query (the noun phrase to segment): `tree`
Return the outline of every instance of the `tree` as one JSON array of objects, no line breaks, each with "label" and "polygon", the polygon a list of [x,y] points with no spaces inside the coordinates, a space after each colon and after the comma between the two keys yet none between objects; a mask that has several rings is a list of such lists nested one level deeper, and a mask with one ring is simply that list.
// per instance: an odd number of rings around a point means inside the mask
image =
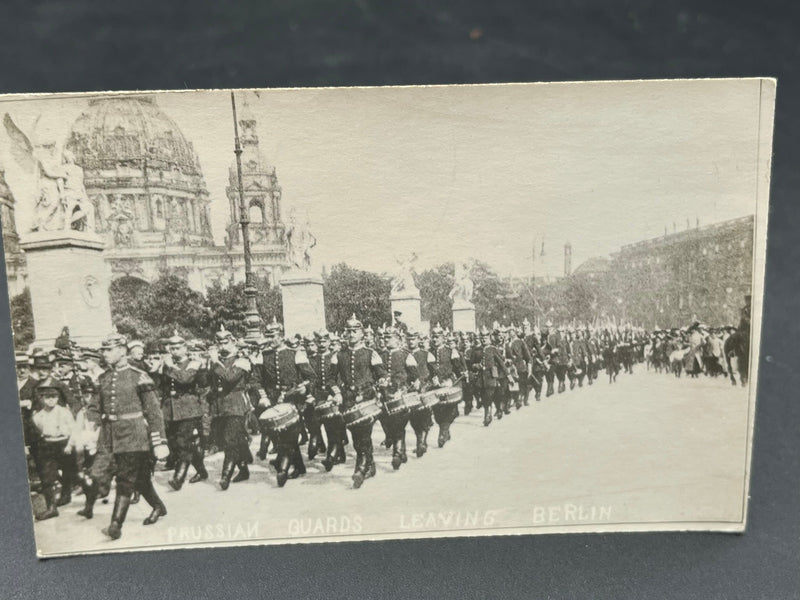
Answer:
[{"label": "tree", "polygon": [[452,327],[452,303],[448,295],[454,284],[454,263],[446,263],[437,267],[421,272],[415,280],[420,291],[421,299],[421,311],[423,319],[427,319],[432,325],[439,324],[443,327]]},{"label": "tree", "polygon": [[347,320],[353,313],[366,325],[377,327],[384,323],[390,323],[392,318],[389,298],[391,286],[388,277],[352,268],[342,263],[333,266],[324,280],[324,292],[327,327],[334,331],[342,331]]},{"label": "tree", "polygon": [[32,311],[30,291],[26,287],[22,293],[15,296],[10,299],[10,305],[11,323],[15,350],[25,352],[33,342],[35,338],[34,324]]},{"label": "tree", "polygon": [[[216,282],[206,291],[205,304],[206,311],[204,323],[201,328],[203,337],[211,339],[215,331],[222,325],[237,336],[243,336],[245,332],[244,320],[246,308],[246,300],[244,292],[245,283],[238,283],[223,287]],[[257,307],[261,318],[264,323],[270,322],[274,318],[280,320],[282,313],[282,299],[280,291],[277,287],[270,286],[267,280],[263,278],[256,278],[255,285],[257,292]]]}]

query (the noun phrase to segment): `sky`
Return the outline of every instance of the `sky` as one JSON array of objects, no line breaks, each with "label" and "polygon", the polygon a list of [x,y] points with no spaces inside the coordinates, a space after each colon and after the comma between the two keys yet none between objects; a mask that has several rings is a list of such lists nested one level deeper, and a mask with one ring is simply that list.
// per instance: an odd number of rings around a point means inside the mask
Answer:
[{"label": "sky", "polygon": [[[377,272],[392,271],[396,260],[417,253],[419,269],[472,257],[488,262],[503,276],[557,276],[563,273],[563,246],[571,242],[573,269],[592,256],[607,255],[627,244],[678,230],[753,214],[755,203],[759,94],[759,80],[692,80],[677,82],[660,81],[365,88],[286,89],[236,92],[240,111],[245,103],[256,120],[261,149],[268,163],[274,165],[283,191],[283,215],[293,208],[307,214],[318,241],[314,261],[328,266],[340,262]],[[210,195],[212,223],[216,242],[222,244],[228,213],[225,189],[233,160],[233,126],[229,91],[157,94],[157,103],[196,149]],[[73,122],[88,105],[87,96],[66,95],[57,98],[0,96],[0,113],[8,112],[26,133],[41,142],[48,138],[63,143]],[[17,224],[21,234],[29,225],[32,208],[30,181],[9,155],[9,139],[0,127],[0,160],[17,201]]]}]

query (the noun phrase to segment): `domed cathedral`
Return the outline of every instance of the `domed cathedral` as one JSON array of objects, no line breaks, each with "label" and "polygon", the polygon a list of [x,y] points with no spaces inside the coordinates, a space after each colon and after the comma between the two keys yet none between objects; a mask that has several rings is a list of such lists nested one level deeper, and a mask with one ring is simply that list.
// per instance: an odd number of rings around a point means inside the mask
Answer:
[{"label": "domed cathedral", "polygon": [[[196,152],[179,128],[159,107],[153,95],[122,95],[93,98],[74,124],[64,147],[75,155],[75,163],[83,168],[87,193],[95,208],[97,232],[105,237],[107,248],[105,252],[115,278],[127,276],[153,281],[164,267],[184,273],[192,289],[203,291],[216,281],[223,285],[244,280],[244,260],[238,228],[238,206],[232,202],[226,244],[215,246],[210,223],[210,198]],[[268,242],[253,245],[253,271],[274,283],[287,264],[280,220],[280,191],[272,169],[265,168],[258,151],[255,120],[250,119],[247,147],[250,153],[243,166],[248,172],[246,179],[252,188],[248,193],[251,202],[279,207],[251,225],[256,240]],[[233,179],[233,190],[227,191],[230,199],[237,190]],[[269,237],[263,234],[268,223]]]},{"label": "domed cathedral", "polygon": [[5,171],[0,164],[0,223],[2,227],[2,233],[9,297],[13,297],[24,291],[27,277],[25,256],[20,248],[16,225],[15,212],[15,202],[14,197],[5,179]]}]

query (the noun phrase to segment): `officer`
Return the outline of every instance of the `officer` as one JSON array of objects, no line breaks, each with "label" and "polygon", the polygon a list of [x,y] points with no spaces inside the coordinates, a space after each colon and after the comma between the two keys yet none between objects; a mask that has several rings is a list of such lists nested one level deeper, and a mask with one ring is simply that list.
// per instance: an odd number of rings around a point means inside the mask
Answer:
[{"label": "officer", "polygon": [[[315,374],[312,392],[316,405],[334,396],[332,385],[334,383],[331,362],[334,354],[331,350],[331,336],[328,331],[323,330],[314,333],[313,337],[314,343],[307,344],[307,354],[310,365]],[[341,415],[337,414],[328,419],[323,424],[327,438],[327,452],[325,458],[321,461],[326,471],[330,472],[334,465],[344,463],[346,459],[344,446],[348,443],[346,429]],[[309,453],[312,448],[309,444]]]},{"label": "officer", "polygon": [[[110,524],[103,532],[114,540],[121,536],[123,526],[134,490],[138,490],[151,507],[153,512],[143,521],[145,525],[153,524],[168,512],[152,485],[153,454],[158,461],[167,458],[168,450],[164,438],[164,424],[154,383],[148,374],[128,363],[125,336],[114,333],[104,340],[101,349],[103,358],[108,368],[99,378],[97,403],[91,403],[87,410],[90,421],[102,423],[98,443],[98,453],[113,454],[116,483],[116,496]],[[91,488],[86,495],[87,507],[91,507],[96,492]]]},{"label": "officer", "polygon": [[528,373],[528,397],[531,390],[534,392],[535,400],[540,402],[542,387],[545,377],[546,369],[544,363],[544,358],[542,352],[540,329],[525,319],[523,322],[523,340],[529,351],[531,358]]},{"label": "officer", "polygon": [[161,374],[161,388],[164,417],[173,424],[175,462],[174,475],[167,483],[176,491],[180,490],[186,478],[190,464],[195,468],[195,474],[189,479],[190,484],[205,480],[209,477],[204,464],[204,439],[202,422],[208,411],[202,388],[204,374],[201,361],[189,356],[186,342],[177,332],[167,340],[166,348],[168,353],[163,360]]},{"label": "officer", "polygon": [[248,435],[245,425],[245,419],[249,406],[245,391],[252,368],[249,360],[240,356],[236,341],[231,333],[222,326],[215,334],[216,346],[211,346],[208,351],[210,388],[209,395],[209,410],[213,415],[212,428],[216,433],[221,448],[224,452],[224,456],[221,477],[219,484],[222,491],[227,490],[233,477],[234,468],[239,465],[240,473],[234,481],[240,481],[250,476],[246,466],[254,461],[249,448]]},{"label": "officer", "polygon": [[509,331],[509,339],[506,346],[506,353],[508,358],[515,367],[517,372],[519,389],[516,393],[512,393],[515,407],[518,411],[523,405],[528,406],[529,384],[529,375],[532,363],[532,358],[530,350],[524,340],[525,333],[522,328],[511,327]]},{"label": "officer", "polygon": [[490,425],[492,421],[492,408],[493,404],[499,405],[500,399],[500,378],[505,375],[505,366],[501,352],[491,342],[489,331],[484,326],[480,331],[480,345],[476,347],[470,357],[471,380],[474,384],[474,391],[479,394],[484,411],[484,426]]},{"label": "officer", "polygon": [[[341,397],[342,410],[346,411],[363,400],[373,400],[376,396],[376,385],[385,377],[386,372],[381,358],[376,351],[364,345],[364,332],[362,323],[353,315],[346,323],[347,346],[338,352],[330,361],[335,380],[341,387],[334,387],[334,392]],[[360,488],[366,478],[373,477],[376,473],[373,455],[372,434],[373,421],[369,420],[365,423],[351,428],[356,455],[356,463],[353,475],[353,488]]]}]

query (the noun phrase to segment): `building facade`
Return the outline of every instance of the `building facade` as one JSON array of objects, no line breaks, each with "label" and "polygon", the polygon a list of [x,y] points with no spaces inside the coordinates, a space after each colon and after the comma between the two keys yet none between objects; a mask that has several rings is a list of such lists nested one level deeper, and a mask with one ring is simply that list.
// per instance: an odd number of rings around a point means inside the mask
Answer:
[{"label": "building facade", "polygon": [[[184,274],[193,290],[202,291],[217,282],[223,285],[244,280],[244,262],[239,229],[238,197],[235,160],[231,168],[231,186],[228,190],[229,222],[225,244],[215,246],[210,223],[210,198],[196,153],[176,124],[158,106],[154,97],[145,95],[123,95],[92,99],[72,127],[65,148],[74,154],[76,163],[83,168],[87,193],[95,209],[96,230],[106,241],[105,256],[111,267],[113,278],[129,276],[151,281],[165,268]],[[239,123],[245,143],[244,162],[246,197],[261,219],[251,224],[253,273],[275,283],[288,264],[280,214],[281,191],[273,167],[268,167],[259,149],[255,118],[243,116]]]},{"label": "building facade", "polygon": [[19,245],[19,240],[16,226],[14,197],[6,182],[4,171],[0,165],[0,225],[2,225],[2,233],[9,297],[13,297],[21,293],[26,288],[26,279],[25,256]]}]

